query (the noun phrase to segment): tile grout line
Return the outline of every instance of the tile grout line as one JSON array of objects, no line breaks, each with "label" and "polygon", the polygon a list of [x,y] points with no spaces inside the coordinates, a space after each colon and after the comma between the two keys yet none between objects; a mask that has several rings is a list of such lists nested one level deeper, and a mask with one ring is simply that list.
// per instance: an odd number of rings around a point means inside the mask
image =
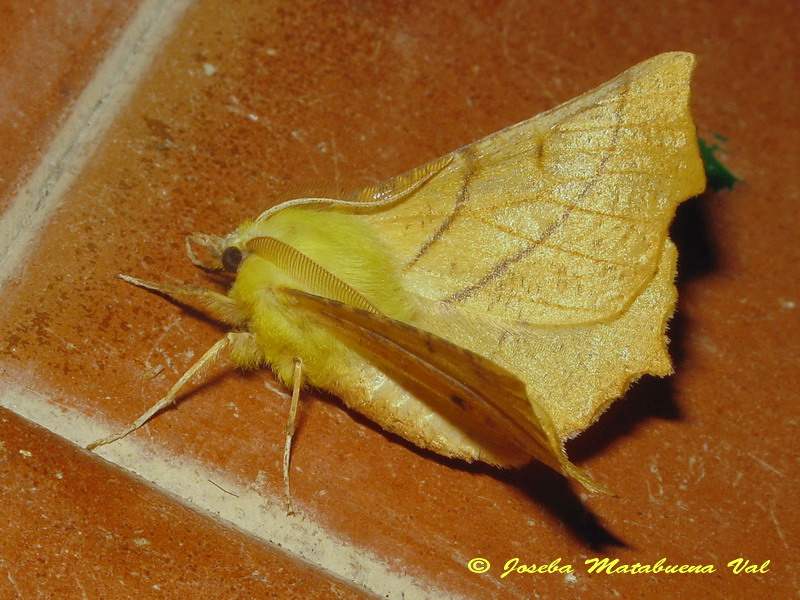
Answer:
[{"label": "tile grout line", "polygon": [[[225,480],[202,464],[179,457],[164,457],[153,452],[147,445],[128,438],[124,438],[96,452],[103,458],[142,478],[147,483],[170,495],[178,502],[207,515],[277,548],[290,556],[322,569],[330,576],[382,598],[402,600],[423,600],[434,597],[444,600],[463,600],[462,596],[426,585],[412,576],[392,571],[381,558],[328,532],[312,515],[305,516],[302,511],[292,517],[286,514],[282,496],[275,503],[265,499],[254,484],[248,485]],[[14,381],[6,381],[0,399],[1,406],[83,448],[89,442],[109,433],[104,427],[77,410],[53,404],[47,395]]]},{"label": "tile grout line", "polygon": [[41,158],[35,170],[12,200],[9,208],[0,220],[0,287],[18,272],[28,249],[36,240],[39,233],[60,204],[62,199],[91,156],[120,110],[124,106],[182,15],[191,4],[193,0],[144,0],[116,43],[109,52],[73,106],[71,113]]}]

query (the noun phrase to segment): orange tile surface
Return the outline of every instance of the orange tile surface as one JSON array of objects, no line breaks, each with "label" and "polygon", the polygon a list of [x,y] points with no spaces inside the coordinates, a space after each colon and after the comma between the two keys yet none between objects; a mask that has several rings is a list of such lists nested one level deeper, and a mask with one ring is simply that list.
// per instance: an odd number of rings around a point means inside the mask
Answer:
[{"label": "orange tile surface", "polygon": [[0,212],[4,211],[11,197],[40,160],[43,152],[108,49],[139,4],[138,0],[67,0],[54,2],[49,0],[3,0],[0,4],[0,138],[3,148],[0,154]]},{"label": "orange tile surface", "polygon": [[195,598],[254,598],[365,599],[372,597],[237,531],[186,508],[144,482],[6,410],[0,408],[0,502],[3,508],[3,534],[0,538],[0,598]]},{"label": "orange tile surface", "polygon": [[[305,393],[293,460],[293,488],[300,521],[286,520],[288,528],[309,522],[385,569],[385,578],[409,582],[406,598],[642,597],[707,598],[791,597],[800,587],[798,565],[797,434],[798,244],[797,201],[793,170],[800,157],[794,36],[800,20],[792,3],[741,4],[735,14],[720,13],[717,3],[473,3],[230,3],[205,0],[193,5],[73,188],[54,210],[45,229],[5,285],[0,334],[0,377],[15,394],[3,403],[25,414],[27,397],[47,398],[57,414],[84,414],[96,423],[117,427],[139,415],[225,330],[113,277],[120,272],[155,280],[206,285],[210,279],[185,260],[182,237],[193,230],[221,234],[292,192],[367,183],[391,176],[579,94],[653,54],[679,48],[699,55],[692,102],[701,135],[724,134],[729,140],[729,167],[745,181],[729,191],[707,193],[681,207],[673,232],[680,251],[679,314],[670,328],[677,372],[670,380],[643,380],[570,448],[571,456],[622,497],[585,497],[538,465],[514,472],[467,466],[416,450],[341,407],[335,398]],[[257,489],[267,507],[281,506],[280,464],[287,399],[268,373],[243,374],[220,368],[185,400],[133,436],[130,461],[185,461],[215,474],[223,487]],[[40,445],[54,456],[40,464],[43,481],[86,462],[121,486],[133,485],[110,467],[99,467],[66,443],[26,428],[26,448]],[[607,556],[628,563],[715,564],[714,574],[599,575],[586,573],[584,559]],[[121,548],[127,532],[101,538],[116,511],[99,504],[69,514],[82,531]],[[70,509],[45,495],[20,508],[19,527],[30,540],[42,513],[58,519]],[[501,575],[503,563],[515,556],[523,563],[572,563],[575,574]],[[766,573],[734,575],[725,565],[739,556],[769,567]],[[99,475],[84,480],[86,501],[111,492]],[[183,510],[147,491],[141,511]],[[135,568],[121,559],[106,562],[108,584]],[[10,479],[30,468],[14,449],[3,471]],[[48,541],[39,552],[44,565],[61,560],[57,543]],[[466,569],[471,557],[488,558],[493,568],[481,576]],[[212,572],[216,557],[201,553],[193,563],[203,577]],[[71,568],[99,580],[87,554]],[[366,567],[347,570],[353,580],[380,582],[383,575],[365,576]],[[273,583],[287,597],[307,597],[286,581]],[[209,521],[207,536],[240,539]],[[92,436],[78,429],[63,434],[84,444]],[[23,433],[1,433],[7,450]],[[207,542],[200,518],[192,535]],[[394,586],[379,593],[400,598]]]}]

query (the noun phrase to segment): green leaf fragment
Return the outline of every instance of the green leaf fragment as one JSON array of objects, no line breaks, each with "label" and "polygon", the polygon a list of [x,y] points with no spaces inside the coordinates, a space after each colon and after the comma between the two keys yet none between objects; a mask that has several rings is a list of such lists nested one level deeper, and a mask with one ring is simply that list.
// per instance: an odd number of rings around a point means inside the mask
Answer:
[{"label": "green leaf fragment", "polygon": [[719,191],[725,189],[730,189],[738,182],[743,181],[737,177],[723,165],[716,153],[727,153],[726,147],[727,139],[719,134],[714,134],[715,143],[710,144],[701,138],[698,138],[701,156],[703,161],[709,187],[714,191]]}]

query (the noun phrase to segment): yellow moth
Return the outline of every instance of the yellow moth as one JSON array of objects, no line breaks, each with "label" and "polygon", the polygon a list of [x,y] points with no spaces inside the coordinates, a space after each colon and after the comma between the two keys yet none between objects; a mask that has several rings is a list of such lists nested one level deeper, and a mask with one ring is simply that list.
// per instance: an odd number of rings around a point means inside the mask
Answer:
[{"label": "yellow moth", "polygon": [[689,105],[689,82],[696,58],[688,53],[666,53],[643,62],[596,89],[540,115],[489,136],[429,164],[345,198],[301,198],[281,203],[223,237],[195,233],[186,240],[190,258],[199,266],[236,273],[227,295],[203,288],[152,283],[129,277],[123,279],[200,309],[234,328],[198,360],[165,396],[127,430],[91,444],[91,448],[129,434],[175,400],[185,383],[225,353],[241,368],[269,367],[293,393],[283,462],[287,501],[290,451],[300,389],[307,384],[339,395],[346,405],[416,445],[450,457],[511,468],[538,459],[595,491],[606,491],[567,460],[562,443],[585,429],[642,374],[666,375],[672,370],[664,332],[675,305],[676,250],[667,233],[678,203],[703,191],[705,179]]}]

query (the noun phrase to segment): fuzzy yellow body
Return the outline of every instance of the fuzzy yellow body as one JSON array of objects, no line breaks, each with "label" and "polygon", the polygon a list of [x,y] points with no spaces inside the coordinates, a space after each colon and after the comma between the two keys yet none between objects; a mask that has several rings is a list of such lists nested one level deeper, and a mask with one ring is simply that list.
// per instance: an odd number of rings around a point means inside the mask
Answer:
[{"label": "fuzzy yellow body", "polygon": [[[352,352],[332,330],[319,326],[303,311],[299,311],[279,289],[284,287],[314,292],[271,262],[254,254],[247,257],[241,265],[229,294],[247,316],[248,329],[255,334],[263,358],[285,385],[290,386],[296,357],[302,359],[306,378],[311,385],[325,389],[332,389],[341,373],[352,367]],[[276,214],[266,221],[248,221],[236,230],[232,242],[241,244],[258,236],[270,236],[287,243],[359,291],[375,304],[383,314],[406,322],[413,311],[410,300],[401,287],[396,267],[387,249],[373,235],[371,228],[358,216],[329,212],[321,212],[313,208],[290,208]],[[252,356],[233,356],[239,366],[252,367]]]}]

